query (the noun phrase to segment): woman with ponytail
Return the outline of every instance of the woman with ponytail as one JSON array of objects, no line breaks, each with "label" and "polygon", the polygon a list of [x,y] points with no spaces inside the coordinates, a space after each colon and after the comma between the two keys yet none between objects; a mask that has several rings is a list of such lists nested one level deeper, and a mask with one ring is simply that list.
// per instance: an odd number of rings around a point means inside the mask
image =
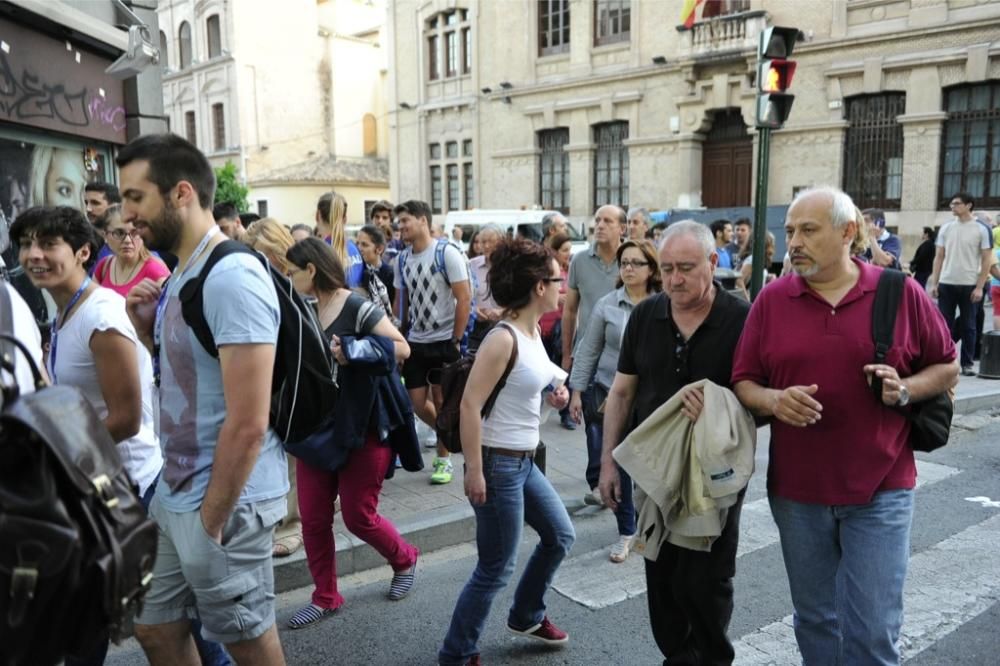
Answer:
[{"label": "woman with ponytail", "polygon": [[352,289],[361,285],[364,272],[364,262],[359,250],[354,242],[346,237],[347,209],[346,199],[338,193],[332,191],[324,194],[319,199],[315,218],[317,235],[330,245],[344,268],[347,281],[347,287]]}]

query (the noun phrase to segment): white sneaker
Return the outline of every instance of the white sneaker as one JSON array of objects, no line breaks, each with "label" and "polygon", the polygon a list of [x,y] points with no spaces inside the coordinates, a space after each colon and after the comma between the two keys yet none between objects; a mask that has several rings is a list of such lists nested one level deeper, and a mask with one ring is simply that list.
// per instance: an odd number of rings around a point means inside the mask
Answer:
[{"label": "white sneaker", "polygon": [[583,496],[584,505],[595,506],[603,508],[606,506],[601,496],[599,488],[595,488],[591,491]]},{"label": "white sneaker", "polygon": [[610,553],[610,561],[617,563],[622,563],[626,561],[630,553],[631,547],[635,539],[635,535],[620,535],[619,540],[616,544],[612,546]]}]

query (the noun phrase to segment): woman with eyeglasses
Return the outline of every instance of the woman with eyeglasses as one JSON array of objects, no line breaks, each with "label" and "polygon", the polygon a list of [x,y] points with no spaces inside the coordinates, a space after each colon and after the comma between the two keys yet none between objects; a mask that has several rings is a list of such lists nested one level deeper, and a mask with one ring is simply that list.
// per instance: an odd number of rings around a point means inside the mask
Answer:
[{"label": "woman with eyeglasses", "polygon": [[[622,338],[629,316],[636,305],[647,297],[661,291],[661,280],[657,265],[656,251],[650,242],[629,240],[621,244],[616,254],[620,271],[616,289],[596,302],[587,330],[576,351],[569,383],[572,394],[569,411],[577,423],[581,422],[584,406],[581,401],[583,392],[593,380],[593,403],[585,408],[596,413],[601,412],[616,373]],[[619,539],[611,548],[610,561],[622,564],[627,558],[636,534],[636,514],[632,499],[632,481],[622,468],[618,467],[621,484],[621,498],[615,510]],[[601,441],[603,437],[601,419],[593,419],[596,440]]]},{"label": "woman with eyeglasses", "polygon": [[105,240],[112,254],[99,261],[94,270],[93,276],[98,285],[109,289],[126,298],[129,290],[146,278],[156,281],[169,276],[170,272],[166,265],[146,248],[142,239],[131,223],[123,220],[120,205],[112,205],[105,214],[106,223]]}]

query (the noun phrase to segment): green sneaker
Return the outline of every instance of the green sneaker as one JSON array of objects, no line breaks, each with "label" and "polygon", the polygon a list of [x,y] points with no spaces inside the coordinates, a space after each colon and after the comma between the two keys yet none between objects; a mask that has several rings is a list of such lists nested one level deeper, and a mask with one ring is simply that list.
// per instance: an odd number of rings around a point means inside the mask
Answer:
[{"label": "green sneaker", "polygon": [[450,458],[435,458],[432,465],[434,470],[431,475],[430,479],[430,483],[434,485],[446,484],[452,482],[453,472],[453,465]]}]

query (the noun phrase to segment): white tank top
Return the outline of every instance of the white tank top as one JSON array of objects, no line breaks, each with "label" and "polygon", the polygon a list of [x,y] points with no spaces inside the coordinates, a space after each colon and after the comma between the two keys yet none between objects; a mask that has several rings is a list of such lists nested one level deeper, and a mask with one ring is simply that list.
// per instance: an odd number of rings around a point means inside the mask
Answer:
[{"label": "white tank top", "polygon": [[541,392],[553,379],[554,371],[539,334],[532,338],[526,336],[515,327],[496,326],[507,330],[495,330],[489,335],[507,335],[510,330],[517,336],[518,358],[488,417],[482,422],[482,446],[493,446],[517,450],[533,450],[538,446],[541,399]]}]

